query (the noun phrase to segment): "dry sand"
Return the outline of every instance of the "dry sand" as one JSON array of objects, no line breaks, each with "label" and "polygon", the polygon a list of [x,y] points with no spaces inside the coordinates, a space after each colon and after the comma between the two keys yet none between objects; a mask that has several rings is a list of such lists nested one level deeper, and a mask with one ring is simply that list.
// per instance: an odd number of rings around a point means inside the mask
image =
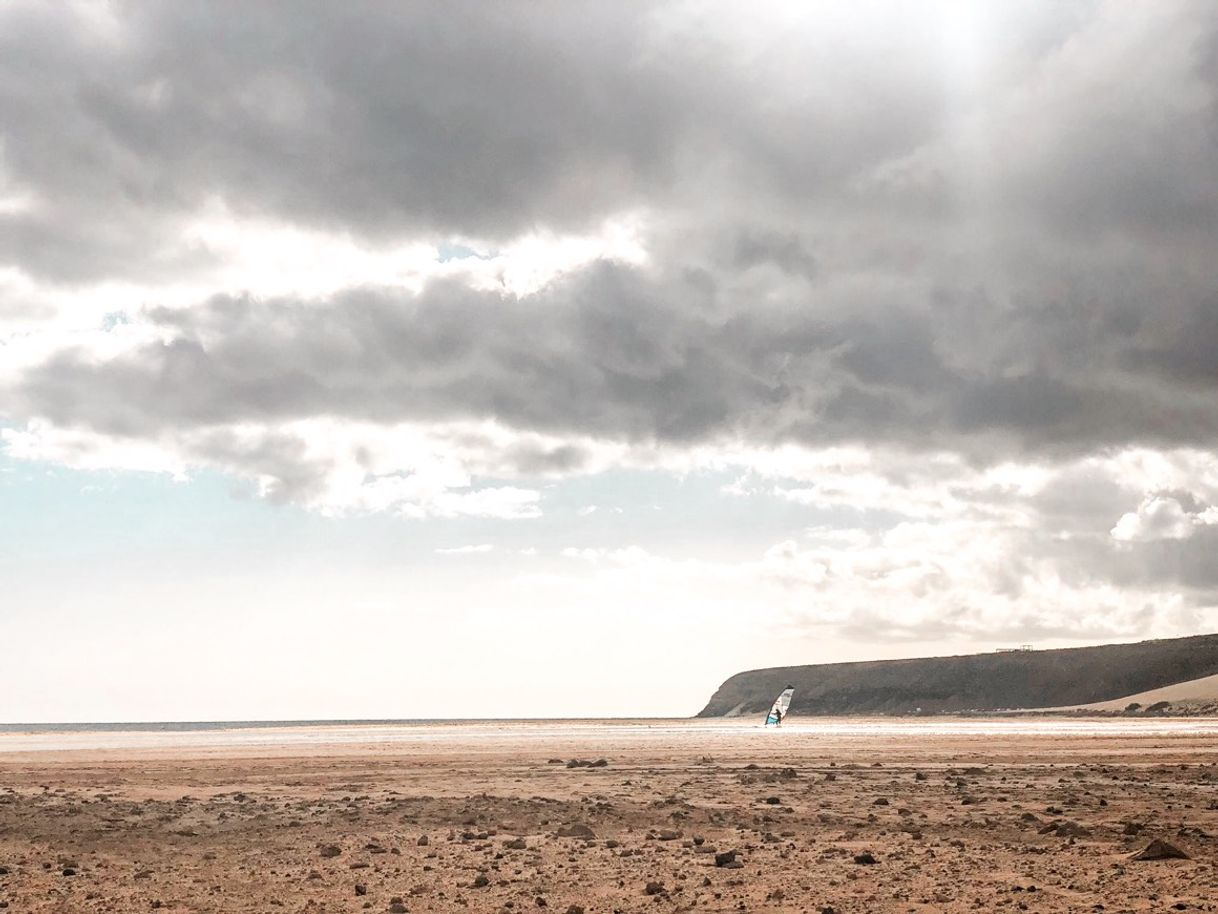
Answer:
[{"label": "dry sand", "polygon": [[1107,701],[1075,706],[1079,709],[1105,711],[1121,711],[1132,703],[1137,703],[1144,708],[1160,702],[1169,702],[1175,704],[1189,706],[1211,706],[1218,705],[1218,675],[1215,675],[1187,681]]},{"label": "dry sand", "polygon": [[[1215,910],[1218,785],[1214,731],[1097,726],[1089,729],[907,727],[766,733],[750,727],[605,726],[581,728],[437,727],[412,740],[357,744],[228,745],[209,743],[100,751],[6,752],[0,736],[0,905],[19,912],[284,912],[697,911],[925,912],[934,911],[1152,911]],[[1134,861],[1129,857],[1157,837],[1184,849],[1193,859]],[[568,759],[601,759],[603,767],[567,767]],[[715,865],[723,852],[735,852],[735,866]]]}]

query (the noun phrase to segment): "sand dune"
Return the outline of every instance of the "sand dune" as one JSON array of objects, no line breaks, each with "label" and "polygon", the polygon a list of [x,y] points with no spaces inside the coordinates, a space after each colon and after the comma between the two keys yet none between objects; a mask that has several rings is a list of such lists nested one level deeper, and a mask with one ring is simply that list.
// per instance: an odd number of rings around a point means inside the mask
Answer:
[{"label": "sand dune", "polygon": [[1110,711],[1121,711],[1133,703],[1139,703],[1143,708],[1162,701],[1177,703],[1218,704],[1218,675],[1211,675],[1150,690],[1107,701],[1075,706],[1071,709]]}]

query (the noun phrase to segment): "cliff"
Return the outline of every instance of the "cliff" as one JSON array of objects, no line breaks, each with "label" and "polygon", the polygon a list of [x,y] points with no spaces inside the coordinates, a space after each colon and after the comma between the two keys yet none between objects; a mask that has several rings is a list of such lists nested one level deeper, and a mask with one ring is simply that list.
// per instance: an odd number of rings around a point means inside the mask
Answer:
[{"label": "cliff", "polygon": [[722,684],[698,716],[709,717],[764,713],[782,688],[789,684],[796,688],[790,713],[808,715],[908,714],[982,710],[1064,707],[1106,701],[1218,673],[1218,634],[1057,650],[1004,652],[929,658],[780,667],[737,673]]}]

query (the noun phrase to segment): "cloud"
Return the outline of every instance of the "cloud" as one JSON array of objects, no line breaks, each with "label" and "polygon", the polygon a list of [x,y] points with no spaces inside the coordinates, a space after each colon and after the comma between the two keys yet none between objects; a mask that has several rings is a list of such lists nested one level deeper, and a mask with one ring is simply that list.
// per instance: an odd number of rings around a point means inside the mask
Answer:
[{"label": "cloud", "polygon": [[439,555],[458,555],[481,554],[492,552],[495,547],[491,544],[477,544],[446,548],[437,548],[433,551]]},{"label": "cloud", "polygon": [[1205,514],[1191,513],[1184,508],[1178,499],[1167,495],[1156,495],[1147,498],[1138,506],[1137,510],[1124,514],[1112,529],[1111,534],[1114,539],[1125,542],[1186,539],[1193,535],[1197,525],[1206,523],[1213,514],[1213,509],[1209,509]]},{"label": "cloud", "polygon": [[[115,17],[103,6],[12,3],[0,10],[0,413],[5,454],[84,468],[230,475],[269,499],[332,515],[381,511],[414,518],[538,519],[546,485],[617,468],[729,473],[726,494],[777,501],[806,527],[831,516],[854,533],[844,546],[791,537],[756,562],[774,592],[828,589],[844,629],[888,619],[895,630],[1022,625],[1022,631],[1134,631],[1151,607],[1203,607],[1218,587],[1204,559],[1218,497],[1218,372],[1214,371],[1218,233],[1218,25],[1206,3],[988,4],[963,13],[957,4],[741,7],[660,2],[622,5],[313,7],[131,4]],[[577,553],[590,566],[651,565],[633,553]]]}]

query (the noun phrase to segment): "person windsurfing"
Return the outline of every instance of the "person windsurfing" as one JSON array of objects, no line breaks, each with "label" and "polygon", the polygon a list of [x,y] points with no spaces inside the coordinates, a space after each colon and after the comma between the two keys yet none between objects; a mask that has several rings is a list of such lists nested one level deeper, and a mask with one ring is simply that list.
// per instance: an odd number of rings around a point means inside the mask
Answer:
[{"label": "person windsurfing", "polygon": [[765,720],[765,726],[773,725],[780,726],[788,712],[794,690],[794,686],[788,685],[776,699],[773,704]]}]

